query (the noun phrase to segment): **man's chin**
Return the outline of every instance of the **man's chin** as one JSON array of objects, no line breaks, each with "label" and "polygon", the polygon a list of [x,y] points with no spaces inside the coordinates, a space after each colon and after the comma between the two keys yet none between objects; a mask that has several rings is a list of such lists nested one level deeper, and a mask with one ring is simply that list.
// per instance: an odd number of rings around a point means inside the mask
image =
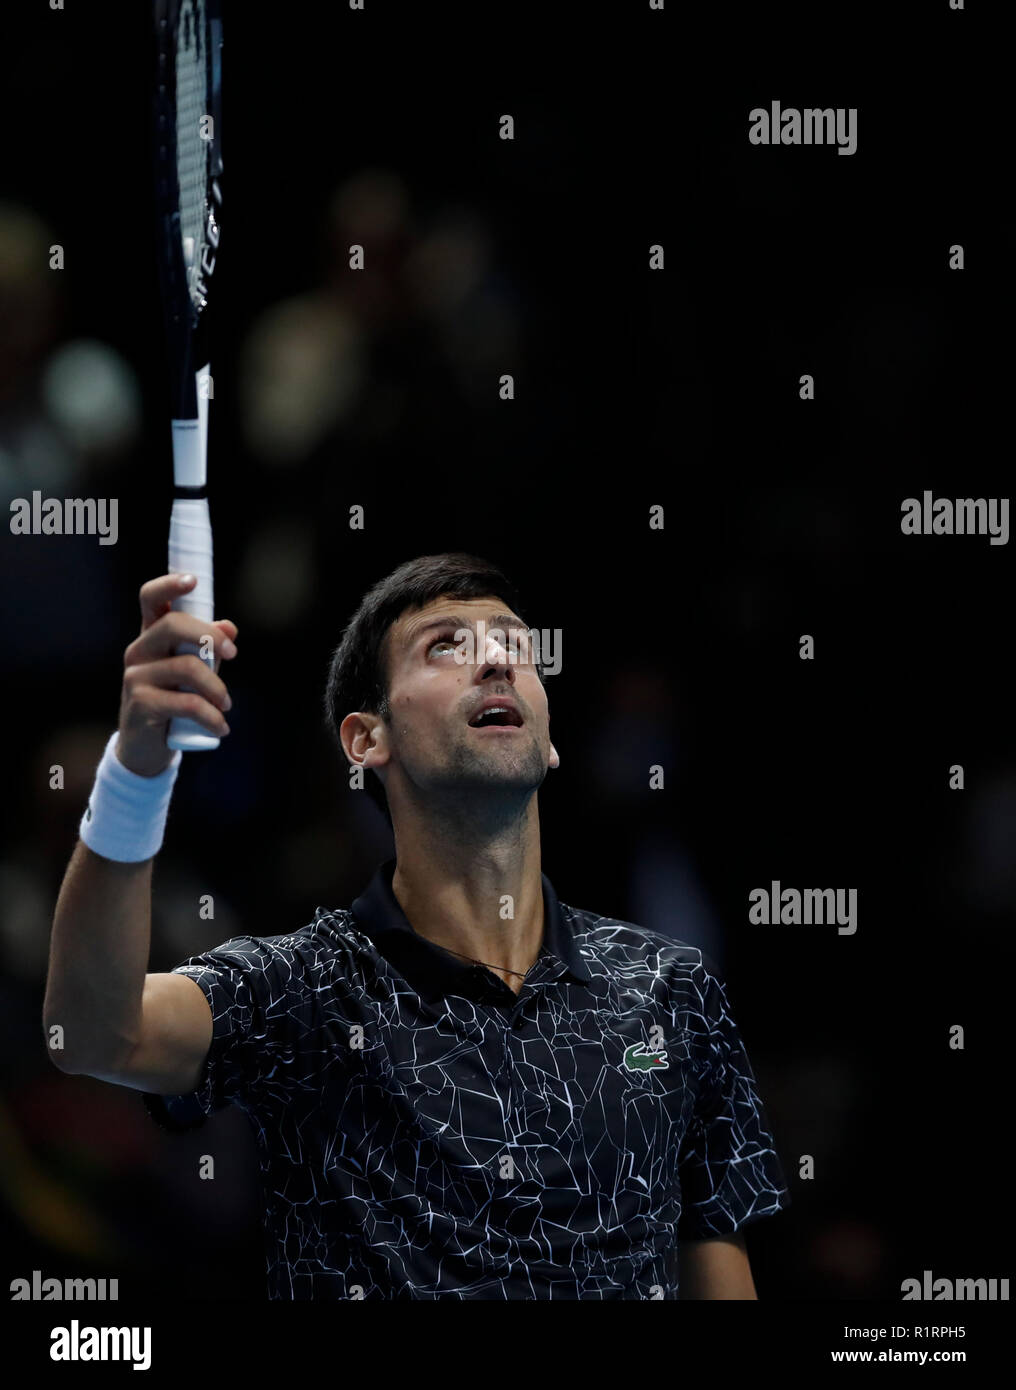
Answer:
[{"label": "man's chin", "polygon": [[447,778],[437,778],[432,784],[435,791],[457,793],[466,796],[524,795],[538,790],[547,775],[547,766],[539,755],[534,759],[531,755],[523,759],[487,755],[481,758],[472,758],[459,765]]}]

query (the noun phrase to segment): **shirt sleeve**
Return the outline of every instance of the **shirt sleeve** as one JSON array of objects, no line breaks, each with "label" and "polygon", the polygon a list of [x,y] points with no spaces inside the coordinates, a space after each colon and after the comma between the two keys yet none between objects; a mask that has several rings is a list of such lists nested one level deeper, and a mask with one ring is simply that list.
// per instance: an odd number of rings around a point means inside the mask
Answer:
[{"label": "shirt sleeve", "polygon": [[725,986],[709,957],[703,957],[701,971],[695,971],[702,998],[702,1028],[693,1113],[682,1142],[678,1163],[683,1206],[677,1229],[678,1238],[701,1239],[731,1234],[751,1222],[790,1206],[791,1198],[749,1060],[730,1009]]},{"label": "shirt sleeve", "polygon": [[213,1022],[212,1038],[196,1091],[177,1096],[141,1093],[145,1111],[161,1127],[175,1133],[201,1126],[208,1115],[233,1103],[248,1111],[269,1101],[274,1091],[280,1091],[279,1064],[292,1061],[291,1030],[287,1025],[294,1012],[295,963],[292,955],[266,939],[237,937],[208,952],[190,958],[171,972],[189,975],[202,990],[209,1004]]}]

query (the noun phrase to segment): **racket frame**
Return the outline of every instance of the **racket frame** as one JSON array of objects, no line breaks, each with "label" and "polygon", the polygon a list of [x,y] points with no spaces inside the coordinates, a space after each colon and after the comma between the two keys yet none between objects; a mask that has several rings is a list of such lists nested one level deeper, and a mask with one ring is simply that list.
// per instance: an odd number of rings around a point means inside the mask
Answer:
[{"label": "racket frame", "polygon": [[[155,122],[155,174],[158,262],[170,387],[174,485],[169,542],[169,572],[193,572],[198,580],[193,589],[173,602],[173,609],[193,614],[211,625],[214,613],[212,536],[207,494],[207,445],[212,291],[221,238],[222,176],[222,23],[221,0],[203,0],[208,108],[202,115],[211,116],[208,175],[204,210],[204,248],[192,295],[182,236],[177,151],[176,38],[180,23],[197,23],[198,0],[153,0],[156,42]],[[175,716],[167,732],[167,746],[184,751],[208,750],[219,746],[220,739],[194,720]],[[179,645],[177,652],[198,655],[214,670],[214,652],[188,642]]]}]

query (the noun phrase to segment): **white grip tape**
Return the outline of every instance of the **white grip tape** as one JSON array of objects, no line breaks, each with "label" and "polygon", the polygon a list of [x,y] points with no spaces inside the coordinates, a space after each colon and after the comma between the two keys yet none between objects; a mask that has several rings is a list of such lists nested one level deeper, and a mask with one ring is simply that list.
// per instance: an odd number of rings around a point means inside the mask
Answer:
[{"label": "white grip tape", "polygon": [[192,573],[198,581],[192,590],[173,601],[173,608],[210,621],[214,616],[213,593],[213,559],[210,517],[207,498],[179,498],[174,500],[172,506],[169,541],[169,568],[171,573]]},{"label": "white grip tape", "polygon": [[[190,573],[196,576],[197,582],[193,589],[173,600],[172,609],[187,612],[210,623],[214,616],[213,589],[212,535],[207,499],[178,498],[173,501],[169,537],[169,570],[173,573]],[[171,720],[167,743],[170,748],[191,751],[218,747],[220,739],[194,720],[184,717],[176,717]],[[195,644],[187,642],[178,646],[178,653],[202,654]],[[215,657],[213,652],[205,661],[213,670]]]}]

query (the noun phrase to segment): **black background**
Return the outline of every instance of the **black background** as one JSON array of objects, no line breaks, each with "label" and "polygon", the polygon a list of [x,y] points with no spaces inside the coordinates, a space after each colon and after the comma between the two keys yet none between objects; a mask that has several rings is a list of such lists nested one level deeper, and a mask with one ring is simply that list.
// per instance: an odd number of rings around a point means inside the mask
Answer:
[{"label": "black background", "polygon": [[[651,841],[679,862],[713,936],[792,1188],[793,1208],[747,1237],[762,1299],[896,1299],[905,1276],[1005,1277],[1004,1067],[1016,793],[1012,723],[1010,550],[978,537],[902,537],[904,497],[1006,497],[1011,449],[999,426],[1000,236],[982,17],[946,5],[713,8],[707,17],[631,4],[399,8],[370,1],[363,15],[335,5],[227,9],[224,116],[225,202],[210,463],[218,612],[240,625],[230,736],[213,758],[185,762],[156,876],[152,970],[242,931],[268,936],[304,924],[317,904],[348,905],[388,849],[381,816],[351,792],[320,720],[328,654],[366,587],[411,556],[461,548],[501,563],[522,589],[527,622],[564,630],[564,671],[550,683],[552,731],[563,762],[540,793],[545,868],[563,901],[701,942],[678,899],[664,919],[635,917],[642,848]],[[7,347],[0,421],[11,497],[40,485],[10,445],[13,423],[33,413],[47,356],[72,339],[99,339],[129,364],[140,390],[142,429],[107,459],[81,458],[77,495],[119,497],[119,544],[99,549],[94,538],[0,537],[0,600],[12,731],[6,756],[3,1113],[18,1160],[5,1173],[8,1275],[120,1275],[122,1297],[263,1297],[255,1155],[242,1115],[219,1115],[197,1136],[172,1141],[144,1118],[137,1095],[51,1068],[40,1031],[46,932],[99,750],[115,723],[123,648],[137,630],[137,587],[164,569],[171,475],[149,174],[147,5],[69,3],[63,13],[24,2],[4,14],[5,200],[38,213],[67,254],[52,329],[41,347]],[[299,295],[328,295],[362,326],[363,383],[346,415],[287,467],[269,465],[244,430],[244,346],[270,306]],[[454,214],[481,229],[490,246],[484,291],[515,328],[485,377],[449,353],[450,340],[483,351],[483,333],[464,310],[429,315],[410,291],[412,255]],[[340,264],[327,212],[332,193],[372,168],[391,172],[407,192],[402,228],[357,277]],[[858,152],[749,145],[748,110],[776,99],[786,106],[857,106]],[[858,928],[750,926],[747,893],[771,882],[858,888]],[[277,534],[306,558],[312,582],[286,624],[265,622],[246,575],[260,538]],[[196,895],[211,892],[231,916],[197,922]],[[77,784],[49,791],[52,763],[78,767]],[[644,789],[651,761],[666,764],[667,791]],[[214,1185],[193,1177],[203,1152],[218,1156]],[[515,374],[516,400],[497,399],[500,372]],[[666,270],[648,271],[650,244],[665,246]],[[501,113],[515,116],[515,141],[497,139]],[[366,531],[347,529],[352,504],[366,507]],[[816,400],[798,399],[802,373],[816,376]],[[948,270],[952,244],[965,246],[966,270]],[[815,661],[797,657],[803,633],[815,636]],[[948,790],[953,763],[965,767],[965,790]],[[816,1156],[814,1180],[797,1176],[802,1154]],[[29,312],[5,278],[11,316]],[[963,1052],[947,1045],[954,1024],[967,1030]],[[665,531],[648,529],[655,504],[665,507]]]}]

